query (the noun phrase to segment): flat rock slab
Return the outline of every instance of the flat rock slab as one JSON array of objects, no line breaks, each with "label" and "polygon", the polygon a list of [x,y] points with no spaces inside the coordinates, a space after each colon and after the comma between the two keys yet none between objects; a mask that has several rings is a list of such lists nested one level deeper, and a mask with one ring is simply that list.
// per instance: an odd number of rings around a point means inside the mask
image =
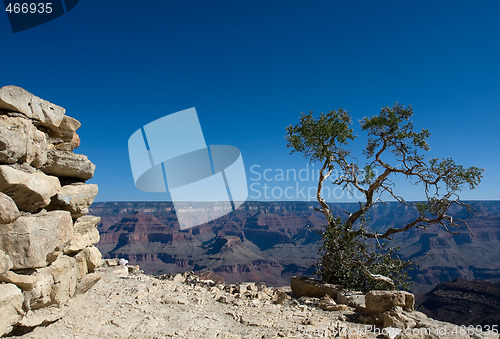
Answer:
[{"label": "flat rock slab", "polygon": [[335,299],[339,290],[337,286],[332,284],[323,283],[315,279],[306,277],[297,277],[295,276],[291,278],[291,288],[294,296],[298,298],[303,296],[310,297],[317,297],[321,298],[327,295]]},{"label": "flat rock slab", "polygon": [[25,172],[11,167],[7,165],[0,165],[0,190],[12,198],[20,210],[28,212],[34,212],[46,206],[50,203],[51,199],[61,188],[58,178],[53,176],[49,176],[44,173],[39,171],[32,173]]},{"label": "flat rock slab", "polygon": [[40,122],[44,126],[54,129],[58,128],[62,121],[65,113],[65,109],[40,98],[19,87],[10,85],[0,88],[0,109],[8,111],[17,112],[21,113],[30,118]]},{"label": "flat rock slab", "polygon": [[43,172],[60,177],[74,178],[85,181],[93,177],[95,169],[95,165],[84,155],[74,153],[70,151],[66,151],[53,149],[48,152],[47,163],[41,168]]},{"label": "flat rock slab", "polygon": [[47,208],[47,210],[65,210],[70,212],[73,218],[77,218],[82,216],[88,212],[88,208],[93,202],[98,192],[98,186],[95,184],[77,183],[63,186],[51,199],[51,203]]}]

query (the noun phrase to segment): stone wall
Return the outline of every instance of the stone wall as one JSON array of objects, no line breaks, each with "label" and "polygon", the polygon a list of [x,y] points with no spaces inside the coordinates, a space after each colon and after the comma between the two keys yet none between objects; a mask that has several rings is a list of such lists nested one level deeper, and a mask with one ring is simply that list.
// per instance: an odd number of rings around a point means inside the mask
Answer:
[{"label": "stone wall", "polygon": [[48,320],[43,316],[39,316],[41,310],[56,309],[77,293],[82,285],[88,285],[89,275],[101,262],[101,253],[94,245],[100,240],[97,226],[101,218],[88,215],[88,208],[93,201],[98,191],[97,185],[84,183],[94,175],[95,165],[85,156],[72,152],[80,143],[76,130],[82,125],[75,119],[65,115],[65,109],[42,99],[16,86],[0,87],[0,315],[0,336],[10,332],[16,326],[33,326]]}]

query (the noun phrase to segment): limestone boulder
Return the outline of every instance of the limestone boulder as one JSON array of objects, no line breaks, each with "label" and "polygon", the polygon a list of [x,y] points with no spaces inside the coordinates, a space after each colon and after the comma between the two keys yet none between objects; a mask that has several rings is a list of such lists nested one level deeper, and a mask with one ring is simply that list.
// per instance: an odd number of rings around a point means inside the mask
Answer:
[{"label": "limestone boulder", "polygon": [[297,277],[295,276],[291,278],[291,288],[294,295],[298,298],[303,296],[310,297],[317,297],[321,298],[327,295],[333,298],[336,298],[339,291],[338,287],[336,285],[324,283],[312,278],[304,277]]},{"label": "limestone boulder", "polygon": [[87,264],[87,268],[88,272],[93,273],[95,269],[101,266],[101,262],[102,256],[99,250],[94,246],[91,247],[88,247],[84,249],[75,256],[76,259],[76,257],[80,257],[84,258]]},{"label": "limestone boulder", "polygon": [[0,193],[0,224],[5,224],[10,223],[16,220],[20,215],[20,213],[15,203],[12,199],[12,198],[5,194],[1,192]]},{"label": "limestone boulder", "polygon": [[10,270],[13,266],[12,261],[8,255],[4,252],[1,249],[0,251],[0,275]]},{"label": "limestone boulder", "polygon": [[43,211],[37,214],[22,216],[12,223],[0,226],[0,250],[8,253],[13,265],[13,269],[38,268],[48,265],[51,261],[56,259],[57,253],[61,251],[73,237],[73,223],[71,215],[68,211],[55,211],[49,212]]},{"label": "limestone boulder", "polygon": [[53,176],[49,176],[42,172],[37,171],[33,173],[29,173],[24,171],[13,168],[7,165],[0,165],[0,191],[11,197],[20,210],[28,212],[34,212],[46,206],[50,203],[51,199],[61,188],[60,183],[58,178]]},{"label": "limestone boulder", "polygon": [[9,333],[12,329],[13,325],[17,323],[22,317],[24,313],[22,309],[23,300],[24,300],[21,290],[13,284],[0,284],[0,336]]},{"label": "limestone boulder", "polygon": [[23,114],[29,118],[38,121],[43,125],[52,129],[57,129],[60,125],[63,119],[65,113],[65,109],[40,98],[19,87],[10,85],[0,88],[0,109],[8,111],[18,112]]},{"label": "limestone boulder", "polygon": [[64,253],[72,253],[77,252],[87,247],[92,246],[98,242],[100,238],[99,233],[97,226],[100,221],[100,217],[90,215],[86,215],[77,219],[74,224],[74,237],[64,249]]},{"label": "limestone boulder", "polygon": [[58,306],[62,306],[66,301],[74,295],[79,277],[79,269],[75,259],[65,255],[61,255],[56,261],[51,264],[49,268],[54,280],[54,284],[51,291],[51,301]]},{"label": "limestone boulder", "polygon": [[413,294],[405,291],[369,291],[365,296],[366,313],[376,314],[385,312],[390,310],[396,307],[400,307],[407,311],[413,311],[414,307],[415,299]]},{"label": "limestone boulder", "polygon": [[0,115],[0,162],[12,164],[21,161],[32,165],[37,168],[43,165],[47,159],[47,149],[46,134],[36,128],[30,120],[22,117],[12,117],[5,115]]},{"label": "limestone boulder", "polygon": [[76,183],[64,186],[59,190],[57,194],[52,197],[51,203],[47,208],[47,210],[65,210],[70,212],[73,218],[77,218],[82,216],[88,212],[88,208],[93,202],[98,192],[98,186],[95,184]]},{"label": "limestone boulder", "polygon": [[62,177],[73,178],[85,181],[93,177],[95,166],[85,155],[78,154],[68,151],[64,151],[55,149],[51,149],[48,153],[47,163],[40,169],[47,174]]}]

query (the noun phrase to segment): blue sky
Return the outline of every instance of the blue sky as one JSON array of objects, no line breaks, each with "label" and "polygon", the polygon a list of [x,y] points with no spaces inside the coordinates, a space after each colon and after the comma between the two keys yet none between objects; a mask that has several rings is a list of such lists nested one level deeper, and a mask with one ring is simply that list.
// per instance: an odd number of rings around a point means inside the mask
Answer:
[{"label": "blue sky", "polygon": [[[464,165],[476,165],[486,169],[484,181],[475,191],[463,191],[462,199],[499,199],[500,178],[499,173],[498,139],[500,118],[500,1],[235,1],[80,1],[79,5],[65,15],[41,26],[14,34],[10,32],[5,13],[0,14],[1,63],[1,85],[14,84],[67,109],[67,114],[80,120],[83,125],[79,132],[83,144],[74,151],[88,155],[97,166],[95,177],[90,181],[99,185],[98,201],[129,200],[169,200],[169,194],[139,192],[135,189],[130,168],[127,146],[128,137],[140,127],[167,114],[196,106],[207,144],[232,144],[241,150],[250,183],[264,184],[255,173],[268,169],[304,169],[308,163],[298,155],[290,156],[284,137],[286,125],[297,122],[301,111],[326,111],[340,107],[350,110],[355,121],[378,113],[382,106],[398,102],[415,107],[415,126],[431,129],[431,156],[451,156]],[[420,199],[419,190],[404,184],[401,192],[411,199]],[[294,183],[271,181],[270,185],[285,187]],[[354,147],[359,150],[361,138]]]}]

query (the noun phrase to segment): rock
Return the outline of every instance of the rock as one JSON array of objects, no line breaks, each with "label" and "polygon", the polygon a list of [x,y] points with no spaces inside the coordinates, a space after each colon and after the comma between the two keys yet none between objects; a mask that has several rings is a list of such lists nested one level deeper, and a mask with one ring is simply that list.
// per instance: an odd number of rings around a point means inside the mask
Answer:
[{"label": "rock", "polygon": [[0,274],[0,282],[10,283],[14,284],[19,288],[24,291],[25,290],[31,290],[36,282],[36,277],[31,275],[19,274],[16,273],[12,271],[9,271],[2,274]]},{"label": "rock", "polygon": [[0,118],[0,162],[11,164],[19,162],[25,162],[32,165],[37,168],[43,165],[47,159],[47,149],[46,134],[36,128],[30,120],[22,117],[13,117],[2,115]]},{"label": "rock", "polygon": [[290,297],[284,292],[280,290],[276,290],[274,294],[274,303],[279,304],[284,304],[286,300],[290,299]]},{"label": "rock", "polygon": [[[81,255],[82,256],[86,259],[87,266],[88,268],[88,272],[92,272],[101,265],[101,259],[102,257],[100,251],[94,246],[90,247],[88,247],[82,250],[77,256]],[[124,266],[123,266],[127,272],[128,275],[128,267]]]},{"label": "rock", "polygon": [[348,291],[342,290],[343,291],[339,291],[337,295],[337,299],[336,299],[339,304],[343,304],[351,306],[361,310],[364,310],[365,306],[365,295],[361,292],[352,291]]},{"label": "rock", "polygon": [[2,274],[10,270],[13,266],[12,261],[10,258],[4,251],[0,250],[0,274]]},{"label": "rock", "polygon": [[71,142],[75,135],[77,130],[81,127],[81,123],[77,120],[69,116],[65,115],[62,120],[58,128],[49,132],[52,137],[59,138],[65,142]]},{"label": "rock", "polygon": [[75,294],[79,273],[78,266],[74,258],[68,256],[62,255],[54,262],[49,267],[49,268],[54,280],[54,284],[51,293],[51,301],[57,305],[60,306],[66,302],[71,297]]},{"label": "rock", "polygon": [[80,145],[80,139],[76,131],[81,125],[81,123],[75,119],[65,115],[58,129],[49,131],[49,135],[50,137],[49,142],[54,145],[55,148],[59,150],[71,151],[76,148]]},{"label": "rock", "polygon": [[98,188],[96,184],[75,183],[69,185],[63,186],[56,195],[52,197],[50,205],[45,209],[50,210],[55,210],[59,209],[71,212],[73,218],[77,218],[80,217],[88,212],[88,208],[93,202],[98,192]]},{"label": "rock", "polygon": [[53,304],[52,300],[51,295],[54,284],[54,279],[49,267],[43,267],[45,268],[38,269],[33,273],[30,276],[33,281],[31,289],[23,291],[24,297],[24,301],[25,309],[30,310],[38,309]]},{"label": "rock", "polygon": [[15,221],[20,215],[20,213],[15,203],[12,199],[12,198],[5,194],[1,192],[0,193],[0,224],[7,224]]},{"label": "rock", "polygon": [[118,258],[114,258],[110,259],[104,259],[103,262],[104,260],[104,265],[107,267],[111,267],[118,266],[119,262]]},{"label": "rock", "polygon": [[417,322],[406,315],[405,315],[403,310],[400,306],[396,306],[391,310],[381,313],[380,317],[382,321],[383,327],[389,327],[405,329],[408,328],[414,328],[417,324]]},{"label": "rock", "polygon": [[50,203],[50,198],[58,192],[61,187],[58,178],[52,176],[48,176],[41,172],[28,173],[11,167],[6,165],[0,165],[0,190],[12,198],[20,210],[30,212],[34,212],[46,206]]},{"label": "rock", "polygon": [[48,153],[47,163],[41,168],[43,172],[60,177],[74,178],[85,181],[93,177],[95,166],[85,155],[77,154],[72,152],[59,150],[55,149],[51,149]]},{"label": "rock", "polygon": [[73,232],[72,221],[70,213],[66,211],[57,211],[47,212],[43,211],[37,214],[22,216],[12,223],[0,226],[0,249],[9,254],[14,270],[20,269],[44,267],[56,258],[58,252],[60,252],[73,237]]},{"label": "rock", "polygon": [[13,284],[0,284],[0,336],[8,333],[12,330],[12,326],[18,322],[22,317],[24,313],[22,309],[23,300],[24,300],[21,290]]},{"label": "rock", "polygon": [[64,250],[64,254],[77,252],[87,247],[92,246],[98,242],[100,238],[99,233],[97,226],[100,221],[100,217],[90,215],[86,215],[78,218],[75,222],[73,226],[74,236]]},{"label": "rock", "polygon": [[397,306],[401,307],[407,311],[412,311],[414,308],[414,304],[415,300],[414,295],[408,292],[404,291],[370,291],[365,295],[366,312],[373,314],[385,312]]},{"label": "rock", "polygon": [[44,126],[55,129],[61,124],[65,113],[65,109],[40,98],[17,86],[5,86],[0,89],[0,109],[22,113],[29,118],[39,121]]},{"label": "rock", "polygon": [[[122,265],[117,265],[119,266],[111,267],[110,269],[112,274],[116,276],[123,277],[125,277],[129,275],[129,272],[127,267]],[[80,255],[81,251],[80,253],[77,255]]]},{"label": "rock", "polygon": [[337,310],[337,306],[338,306],[333,299],[329,296],[325,296],[318,302],[317,306],[326,311],[332,311]]},{"label": "rock", "polygon": [[302,277],[297,277],[295,276],[291,278],[291,288],[294,295],[298,298],[303,296],[314,297],[322,297],[328,295],[333,298],[337,298],[338,289],[336,285],[324,283],[312,278]]},{"label": "rock", "polygon": [[32,311],[32,310],[28,311],[20,321],[16,325],[16,326],[28,328],[33,328],[39,326],[46,326],[60,319],[64,316],[64,312],[62,309],[54,307],[48,307],[46,308]]},{"label": "rock", "polygon": [[91,273],[84,276],[77,285],[75,294],[84,294],[94,286],[102,277],[100,274],[96,273]]},{"label": "rock", "polygon": [[84,255],[83,254],[81,255],[77,255],[74,257],[78,268],[79,270],[79,278],[81,278],[85,276],[88,272],[87,261]]}]

